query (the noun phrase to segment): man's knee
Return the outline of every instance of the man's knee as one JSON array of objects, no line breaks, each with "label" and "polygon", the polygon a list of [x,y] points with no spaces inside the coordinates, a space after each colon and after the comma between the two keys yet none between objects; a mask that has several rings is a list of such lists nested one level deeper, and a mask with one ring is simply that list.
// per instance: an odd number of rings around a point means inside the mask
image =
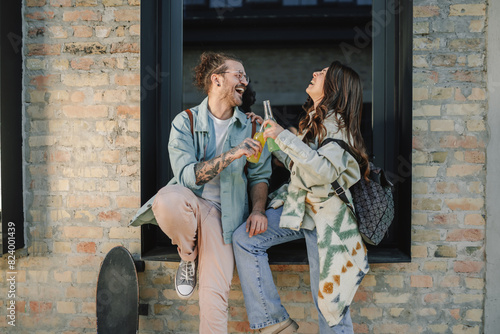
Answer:
[{"label": "man's knee", "polygon": [[190,202],[189,196],[194,195],[190,190],[180,185],[167,185],[161,189],[157,194],[153,206],[153,212],[158,213],[163,210],[165,210],[171,214],[174,212],[179,210],[188,203]]}]

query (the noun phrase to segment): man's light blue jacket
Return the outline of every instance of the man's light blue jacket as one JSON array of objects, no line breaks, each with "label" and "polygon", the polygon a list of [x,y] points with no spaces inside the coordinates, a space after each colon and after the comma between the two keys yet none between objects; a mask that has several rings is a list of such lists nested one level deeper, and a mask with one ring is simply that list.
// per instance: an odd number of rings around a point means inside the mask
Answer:
[{"label": "man's light blue jacket", "polygon": [[[190,109],[193,115],[193,134],[191,134],[190,120],[186,112],[180,113],[173,119],[168,147],[170,162],[174,176],[168,184],[179,184],[192,190],[197,196],[201,197],[205,185],[197,185],[194,170],[195,165],[199,162],[214,159],[216,147],[213,122],[208,115],[208,97],[199,105]],[[247,160],[244,156],[234,161],[220,173],[221,216],[224,242],[228,244],[232,242],[233,231],[245,220],[249,213],[248,194],[247,190],[259,183],[263,182],[267,184],[271,174],[271,157],[266,144],[258,163],[249,163],[246,175],[244,169]],[[228,129],[228,133],[222,151],[226,152],[240,144],[246,137],[251,137],[252,129],[252,124],[250,119],[235,106],[233,115]],[[147,223],[157,224],[151,209],[154,197],[140,209],[132,220],[130,225],[137,226]]]}]

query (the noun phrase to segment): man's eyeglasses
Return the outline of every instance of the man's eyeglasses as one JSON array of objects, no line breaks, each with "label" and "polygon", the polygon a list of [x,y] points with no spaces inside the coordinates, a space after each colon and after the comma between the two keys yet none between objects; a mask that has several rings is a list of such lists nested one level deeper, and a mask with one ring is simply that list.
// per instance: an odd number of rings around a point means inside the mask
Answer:
[{"label": "man's eyeglasses", "polygon": [[245,74],[241,71],[225,71],[220,73],[235,73],[237,78],[241,81],[244,78],[248,84],[249,82],[249,76]]}]

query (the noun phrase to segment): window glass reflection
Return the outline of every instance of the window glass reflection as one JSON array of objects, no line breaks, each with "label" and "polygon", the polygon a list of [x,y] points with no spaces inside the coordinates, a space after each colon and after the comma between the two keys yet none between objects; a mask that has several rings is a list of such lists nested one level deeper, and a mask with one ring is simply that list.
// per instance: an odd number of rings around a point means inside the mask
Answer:
[{"label": "window glass reflection", "polygon": [[235,7],[241,7],[243,3],[243,0],[210,0],[210,7],[212,8],[216,8]]},{"label": "window glass reflection", "polygon": [[[317,67],[326,66],[335,59],[347,64],[358,72],[363,80],[364,116],[362,128],[369,155],[372,153],[372,128],[371,107],[372,87],[372,49],[370,32],[364,33],[363,46],[356,42],[360,31],[364,31],[371,21],[371,0],[195,0],[185,1],[184,12],[183,89],[183,109],[198,105],[205,96],[192,86],[192,70],[196,65],[202,52],[207,51],[220,51],[233,54],[242,59],[247,73],[251,78],[252,89],[256,92],[256,100],[251,109],[258,114],[263,114],[262,100],[270,100],[277,119],[284,127],[296,127],[301,116],[302,105],[307,98],[305,90],[313,72]],[[226,9],[221,12],[218,8]]]},{"label": "window glass reflection", "polygon": [[283,0],[283,5],[286,6],[296,6],[303,5],[301,6],[311,5],[315,5],[317,4],[317,0]]}]

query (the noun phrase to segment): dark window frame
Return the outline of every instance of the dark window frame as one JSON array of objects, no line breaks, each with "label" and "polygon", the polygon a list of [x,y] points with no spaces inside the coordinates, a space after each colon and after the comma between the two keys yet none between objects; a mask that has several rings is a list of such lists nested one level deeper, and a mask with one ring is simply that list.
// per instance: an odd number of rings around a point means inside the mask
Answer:
[{"label": "dark window frame", "polygon": [[[382,12],[391,16],[383,23],[378,26],[382,30],[372,36],[373,62],[373,90],[372,110],[379,110],[373,114],[373,122],[377,129],[382,129],[374,139],[374,162],[387,170],[395,182],[396,190],[396,222],[391,229],[390,242],[374,247],[369,247],[369,263],[411,262],[411,198],[412,88],[412,2],[401,0],[386,0],[374,2],[373,11]],[[152,0],[141,3],[141,75],[141,199],[143,204],[173,176],[170,168],[167,151],[167,147],[171,121],[182,109],[182,54],[184,38],[183,25],[183,6],[181,1],[164,2],[160,0]],[[176,245],[157,245],[158,235],[163,233],[156,225],[142,225],[141,230],[142,258],[146,260],[179,261]],[[293,264],[308,263],[303,241],[272,247],[269,251],[270,262],[277,264]],[[230,20],[230,15],[224,19]]]},{"label": "dark window frame", "polygon": [[24,232],[23,191],[22,142],[22,82],[23,78],[22,63],[22,1],[2,1],[0,5],[0,80],[1,148],[1,183],[2,201],[0,211],[0,219],[2,226],[2,254],[25,247]]}]

